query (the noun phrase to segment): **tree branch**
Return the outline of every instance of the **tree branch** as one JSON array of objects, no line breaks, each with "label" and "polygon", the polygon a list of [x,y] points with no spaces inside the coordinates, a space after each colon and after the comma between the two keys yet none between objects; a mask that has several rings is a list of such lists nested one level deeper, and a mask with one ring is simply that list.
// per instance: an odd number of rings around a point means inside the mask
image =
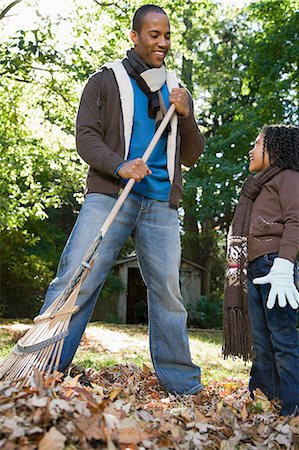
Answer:
[{"label": "tree branch", "polygon": [[5,9],[0,12],[0,20],[3,19],[10,9],[22,1],[23,0],[14,0],[13,2],[8,5]]},{"label": "tree branch", "polygon": [[115,2],[101,2],[97,0],[93,0],[93,2],[97,4],[98,6],[103,7],[107,7],[116,6],[121,12],[126,14],[126,13],[125,9],[124,9]]}]

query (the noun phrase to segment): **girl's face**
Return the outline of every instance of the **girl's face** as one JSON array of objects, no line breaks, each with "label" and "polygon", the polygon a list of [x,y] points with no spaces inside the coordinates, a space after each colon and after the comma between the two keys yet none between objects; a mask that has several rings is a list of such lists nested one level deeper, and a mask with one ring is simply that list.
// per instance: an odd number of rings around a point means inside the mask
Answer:
[{"label": "girl's face", "polygon": [[255,142],[255,144],[253,148],[249,151],[249,171],[252,172],[259,172],[265,169],[270,165],[269,156],[267,150],[263,148],[264,135],[263,134],[259,134]]}]

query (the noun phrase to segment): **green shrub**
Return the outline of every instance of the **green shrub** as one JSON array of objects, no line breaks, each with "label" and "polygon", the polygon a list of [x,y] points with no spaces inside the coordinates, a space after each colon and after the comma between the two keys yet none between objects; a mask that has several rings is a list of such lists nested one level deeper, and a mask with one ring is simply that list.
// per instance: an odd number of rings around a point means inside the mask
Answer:
[{"label": "green shrub", "polygon": [[186,308],[188,312],[188,326],[193,327],[205,329],[221,329],[222,327],[223,316],[222,305],[222,301],[218,299],[208,298],[202,295],[195,304],[187,304]]},{"label": "green shrub", "polygon": [[42,303],[45,291],[48,284],[53,276],[50,264],[40,256],[31,253],[31,249],[36,245],[36,238],[19,230],[1,231],[0,244],[1,259],[0,262],[0,286],[1,298],[0,317],[19,318],[32,318],[37,314]]}]

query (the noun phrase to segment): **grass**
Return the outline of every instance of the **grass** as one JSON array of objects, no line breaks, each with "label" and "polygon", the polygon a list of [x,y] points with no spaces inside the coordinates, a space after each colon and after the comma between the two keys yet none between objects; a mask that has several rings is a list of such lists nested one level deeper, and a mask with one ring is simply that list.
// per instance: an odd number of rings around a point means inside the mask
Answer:
[{"label": "grass", "polygon": [[[106,366],[131,363],[140,367],[144,364],[152,368],[150,357],[148,341],[148,330],[146,326],[138,325],[120,325],[97,322],[89,324],[73,362],[87,368],[91,367],[97,370]],[[189,334],[190,347],[193,361],[201,367],[203,384],[207,385],[211,380],[216,381],[248,379],[250,364],[245,365],[243,361],[237,358],[224,360],[221,356],[221,350],[222,330],[216,330],[190,329]],[[0,359],[6,356],[12,348],[14,344],[22,335],[28,326],[28,322],[0,322]]]},{"label": "grass", "polygon": [[12,348],[11,337],[11,333],[3,331],[3,333],[1,330],[0,335],[0,357],[1,359],[7,355],[11,349]]},{"label": "grass", "polygon": [[[108,365],[131,363],[141,366],[145,364],[152,368],[150,357],[148,341],[148,330],[146,326],[126,325],[116,325],[100,323],[93,323],[88,326],[88,336],[98,336],[98,342],[102,343],[103,349],[94,347],[92,351],[88,351],[84,344],[84,340],[75,357],[75,362],[84,366],[98,368]],[[209,380],[221,381],[229,379],[247,379],[249,374],[250,364],[246,364],[237,357],[235,360],[229,359],[224,360],[221,356],[222,330],[212,330],[192,329],[188,331],[192,357],[194,362],[200,366],[202,371],[202,380],[204,384],[208,384]]]}]

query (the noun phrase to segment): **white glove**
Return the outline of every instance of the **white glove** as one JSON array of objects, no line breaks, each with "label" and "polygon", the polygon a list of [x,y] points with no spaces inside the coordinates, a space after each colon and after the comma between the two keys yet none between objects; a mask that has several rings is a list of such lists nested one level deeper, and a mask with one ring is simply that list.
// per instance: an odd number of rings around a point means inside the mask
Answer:
[{"label": "white glove", "polygon": [[294,282],[294,264],[287,260],[282,258],[276,257],[268,275],[256,278],[253,281],[254,284],[263,284],[270,283],[271,285],[267,303],[266,305],[268,309],[272,309],[275,303],[277,296],[278,298],[278,303],[280,307],[285,307],[288,302],[293,309],[297,309],[299,305],[299,293]]}]

